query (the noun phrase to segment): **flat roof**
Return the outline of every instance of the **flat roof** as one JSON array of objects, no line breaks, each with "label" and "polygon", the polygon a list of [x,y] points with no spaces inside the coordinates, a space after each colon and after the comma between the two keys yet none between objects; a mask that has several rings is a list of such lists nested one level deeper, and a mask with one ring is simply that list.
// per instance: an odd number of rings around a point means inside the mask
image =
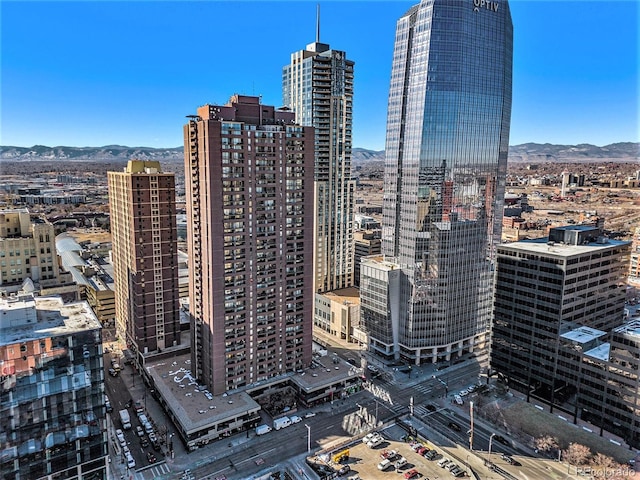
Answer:
[{"label": "flat roof", "polygon": [[371,256],[361,257],[361,263],[363,264],[367,263],[372,264],[377,264],[378,268],[390,270],[400,269],[399,265],[394,262],[395,258],[391,257],[387,259],[384,255],[373,255]]},{"label": "flat roof", "polygon": [[635,318],[614,329],[614,332],[622,334],[628,334],[638,336],[640,337],[640,319]]},{"label": "flat roof", "polygon": [[581,326],[581,327],[565,333],[561,335],[561,337],[574,342],[583,344],[606,335],[606,332],[600,330],[585,326]]},{"label": "flat roof", "polygon": [[312,367],[308,368],[301,372],[293,375],[292,379],[299,387],[307,392],[312,392],[316,390],[338,384],[349,379],[363,375],[363,369],[356,367],[341,359],[336,354],[315,357],[312,363]]},{"label": "flat roof", "polygon": [[360,299],[359,290],[354,287],[345,288],[324,293],[322,295],[332,300],[339,302],[347,301],[354,304],[360,304]]},{"label": "flat roof", "polygon": [[583,245],[571,245],[554,242],[553,245],[549,243],[548,237],[538,239],[524,240],[511,243],[498,245],[498,249],[507,249],[562,257],[566,257],[593,252],[603,249],[615,247],[631,243],[628,241],[623,241],[607,239],[606,243],[598,243],[594,242]]},{"label": "flat roof", "polygon": [[35,308],[36,316],[36,322],[22,324],[1,329],[0,345],[6,345],[55,336],[67,335],[83,331],[103,328],[88,303],[84,301],[64,304],[62,297],[34,297],[29,299],[17,300],[0,298],[0,312],[6,311],[9,316],[24,317],[20,310],[24,309],[25,313]]},{"label": "flat roof", "polygon": [[250,412],[258,411],[262,408],[244,391],[231,392],[223,395],[214,396],[206,390],[200,390],[196,381],[191,372],[191,358],[189,353],[179,356],[147,363],[145,368],[154,381],[155,386],[165,400],[186,434],[190,435],[200,430],[207,429],[226,420],[240,416]]},{"label": "flat roof", "polygon": [[592,357],[602,361],[608,361],[610,357],[610,343],[604,343],[596,347],[585,352],[584,354]]}]

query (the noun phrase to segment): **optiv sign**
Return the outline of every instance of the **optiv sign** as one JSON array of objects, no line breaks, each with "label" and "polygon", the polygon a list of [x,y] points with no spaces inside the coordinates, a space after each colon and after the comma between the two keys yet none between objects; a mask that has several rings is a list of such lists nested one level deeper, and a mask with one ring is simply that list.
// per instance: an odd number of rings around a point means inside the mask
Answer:
[{"label": "optiv sign", "polygon": [[477,12],[482,8],[482,9],[486,9],[497,13],[499,5],[498,2],[495,2],[487,0],[473,0],[474,7],[474,11]]}]

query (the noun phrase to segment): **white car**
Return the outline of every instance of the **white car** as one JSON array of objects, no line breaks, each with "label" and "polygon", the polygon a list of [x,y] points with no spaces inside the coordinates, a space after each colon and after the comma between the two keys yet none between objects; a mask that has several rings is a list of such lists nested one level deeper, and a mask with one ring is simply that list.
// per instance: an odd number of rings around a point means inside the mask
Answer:
[{"label": "white car", "polygon": [[370,432],[372,433],[369,433],[363,437],[362,441],[365,445],[376,437],[379,436],[379,433],[375,432]]},{"label": "white car", "polygon": [[463,405],[464,402],[461,396],[456,394],[454,397],[455,403],[459,405]]},{"label": "white car", "polygon": [[391,461],[387,459],[383,459],[378,465],[377,468],[382,471],[384,471],[393,466]]},{"label": "white car", "polygon": [[374,448],[378,446],[383,443],[384,439],[380,436],[377,436],[371,440],[366,444],[368,448]]},{"label": "white car", "polygon": [[131,455],[130,453],[126,455],[127,463],[128,468],[135,468],[135,460]]},{"label": "white car", "polygon": [[459,395],[462,397],[466,396],[470,393],[468,389],[465,389],[461,391],[460,390]]},{"label": "white car", "polygon": [[145,434],[145,433],[141,426],[136,426],[136,433],[139,437],[143,437]]},{"label": "white car", "polygon": [[290,418],[292,424],[294,423],[298,423],[303,420],[302,419],[302,418],[296,415],[292,415]]},{"label": "white car", "polygon": [[116,432],[116,436],[119,442],[121,443],[126,442],[124,434],[122,430],[121,429],[117,429]]},{"label": "white car", "polygon": [[316,416],[316,413],[314,412],[307,412],[304,416],[304,418],[310,418]]}]

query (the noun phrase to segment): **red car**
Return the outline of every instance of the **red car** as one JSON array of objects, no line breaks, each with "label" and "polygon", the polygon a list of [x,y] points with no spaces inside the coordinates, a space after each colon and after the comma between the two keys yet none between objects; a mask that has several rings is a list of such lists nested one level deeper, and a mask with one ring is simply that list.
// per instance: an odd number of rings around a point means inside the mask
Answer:
[{"label": "red car", "polygon": [[416,454],[417,453],[423,456],[429,451],[429,449],[423,446],[421,446],[416,450]]},{"label": "red car", "polygon": [[411,479],[416,478],[420,476],[420,474],[415,468],[404,473],[404,478],[407,479]]}]

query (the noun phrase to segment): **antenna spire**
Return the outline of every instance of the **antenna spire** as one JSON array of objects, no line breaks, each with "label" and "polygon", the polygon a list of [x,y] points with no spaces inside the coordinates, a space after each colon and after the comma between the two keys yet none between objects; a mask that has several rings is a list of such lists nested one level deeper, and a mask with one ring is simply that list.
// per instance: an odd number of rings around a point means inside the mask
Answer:
[{"label": "antenna spire", "polygon": [[316,43],[319,43],[320,35],[320,6],[318,2],[317,6],[316,23]]}]

